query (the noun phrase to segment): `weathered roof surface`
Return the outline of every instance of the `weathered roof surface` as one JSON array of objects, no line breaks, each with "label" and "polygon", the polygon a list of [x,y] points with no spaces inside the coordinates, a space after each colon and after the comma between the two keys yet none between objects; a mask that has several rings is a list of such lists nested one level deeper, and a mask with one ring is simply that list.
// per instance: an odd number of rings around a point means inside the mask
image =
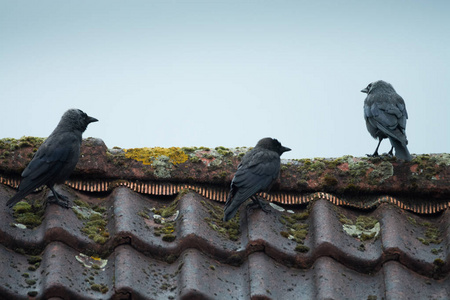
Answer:
[{"label": "weathered roof surface", "polygon": [[[221,221],[227,189],[242,153],[249,149],[204,148],[138,149],[134,150],[108,149],[100,140],[86,139],[83,145],[80,162],[68,185],[58,187],[74,204],[70,210],[52,204],[45,208],[40,206],[47,194],[46,188],[27,197],[28,205],[19,201],[14,214],[4,205],[0,207],[0,298],[9,299],[47,298],[106,299],[413,299],[448,299],[450,295],[450,224],[448,207],[450,203],[450,154],[417,155],[410,164],[393,160],[346,157],[335,159],[295,160],[283,161],[281,179],[270,195],[263,195],[276,203],[268,215],[259,209],[249,210],[242,206],[238,217],[227,223]],[[20,141],[0,141],[0,198],[4,204],[14,193],[21,170],[25,167],[40,140],[27,138]]]}]

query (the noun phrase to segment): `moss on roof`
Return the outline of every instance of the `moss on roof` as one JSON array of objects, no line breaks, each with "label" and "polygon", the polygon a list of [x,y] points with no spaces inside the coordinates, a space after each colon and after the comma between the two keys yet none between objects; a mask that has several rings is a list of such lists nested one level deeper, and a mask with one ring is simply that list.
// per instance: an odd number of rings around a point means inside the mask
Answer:
[{"label": "moss on roof", "polygon": [[168,157],[170,163],[174,164],[174,165],[186,162],[188,159],[188,155],[184,152],[182,148],[176,147],[165,148],[159,147],[155,147],[153,148],[138,148],[124,149],[125,153],[125,157],[134,159],[135,160],[140,161],[145,165],[151,165],[161,156]]}]

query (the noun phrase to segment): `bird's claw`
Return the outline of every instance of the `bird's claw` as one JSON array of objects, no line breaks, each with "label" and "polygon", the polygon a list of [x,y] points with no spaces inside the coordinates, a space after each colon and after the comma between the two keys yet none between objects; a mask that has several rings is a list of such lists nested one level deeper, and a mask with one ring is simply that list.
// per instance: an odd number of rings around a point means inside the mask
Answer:
[{"label": "bird's claw", "polygon": [[270,213],[270,209],[268,208],[266,203],[265,203],[261,200],[257,198],[252,198],[252,202],[246,205],[248,210],[252,210],[254,207],[258,206],[266,213]]},{"label": "bird's claw", "polygon": [[252,203],[248,203],[246,207],[246,208],[248,211],[253,210],[254,207],[258,206],[258,203],[250,202]]},{"label": "bird's claw", "polygon": [[271,211],[267,206],[265,203],[262,207],[261,205],[261,209],[266,213],[270,213]]},{"label": "bird's claw", "polygon": [[58,205],[64,208],[68,208],[67,209],[71,207],[70,204],[69,198],[65,196],[60,194],[50,194],[47,199],[47,203],[49,204],[53,203]]},{"label": "bird's claw", "polygon": [[376,154],[366,154],[367,157],[372,158],[378,158],[389,157],[389,158],[393,157],[393,154],[391,153],[384,153],[380,155],[378,153]]}]

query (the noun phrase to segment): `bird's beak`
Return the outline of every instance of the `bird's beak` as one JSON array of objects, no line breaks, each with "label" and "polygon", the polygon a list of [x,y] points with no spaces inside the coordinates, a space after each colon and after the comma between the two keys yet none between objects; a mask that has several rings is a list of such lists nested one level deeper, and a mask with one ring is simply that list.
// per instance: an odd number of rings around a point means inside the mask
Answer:
[{"label": "bird's beak", "polygon": [[369,91],[367,87],[362,90],[361,91],[361,92],[366,93],[370,92]]},{"label": "bird's beak", "polygon": [[96,122],[99,120],[93,117],[90,117],[89,115],[88,119],[88,123]]},{"label": "bird's beak", "polygon": [[291,151],[291,149],[287,147],[282,146],[281,148],[281,152],[283,153],[286,152]]}]

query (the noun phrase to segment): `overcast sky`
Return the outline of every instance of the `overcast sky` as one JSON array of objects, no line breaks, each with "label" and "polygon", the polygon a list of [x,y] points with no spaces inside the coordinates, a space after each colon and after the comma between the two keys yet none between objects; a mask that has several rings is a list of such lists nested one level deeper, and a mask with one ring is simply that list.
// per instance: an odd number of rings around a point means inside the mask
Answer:
[{"label": "overcast sky", "polygon": [[[390,82],[405,101],[409,115],[407,130],[410,153],[450,153],[450,1],[188,1],[38,1],[0,0],[0,94],[1,104],[0,137],[48,136],[67,108],[79,108],[100,121],[89,126],[83,137],[101,137],[109,148],[192,146],[254,146],[259,139],[267,136],[274,137],[293,151],[283,154],[284,158],[360,156],[373,152],[377,143],[366,130],[362,107],[366,94],[359,92],[370,82],[381,79]],[[390,144],[386,139],[380,149],[382,153],[390,150]]]}]

